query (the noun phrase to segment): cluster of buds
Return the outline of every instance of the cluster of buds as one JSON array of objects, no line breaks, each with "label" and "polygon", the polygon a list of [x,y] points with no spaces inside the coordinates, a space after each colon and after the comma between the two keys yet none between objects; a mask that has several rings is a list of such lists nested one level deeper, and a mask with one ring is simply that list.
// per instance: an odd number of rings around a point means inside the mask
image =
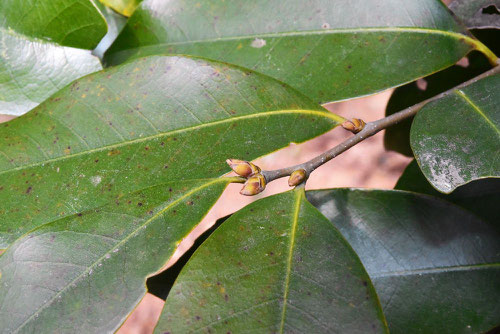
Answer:
[{"label": "cluster of buds", "polygon": [[247,179],[240,193],[240,194],[248,196],[252,196],[257,194],[263,191],[266,186],[266,182],[265,178],[262,174],[260,168],[252,163],[247,161],[235,159],[227,159],[226,161],[227,163],[235,173]]},{"label": "cluster of buds", "polygon": [[359,132],[364,128],[366,124],[363,120],[355,118],[351,119],[353,120],[348,120],[343,123],[342,122],[342,127],[346,130],[347,130],[355,134]]}]

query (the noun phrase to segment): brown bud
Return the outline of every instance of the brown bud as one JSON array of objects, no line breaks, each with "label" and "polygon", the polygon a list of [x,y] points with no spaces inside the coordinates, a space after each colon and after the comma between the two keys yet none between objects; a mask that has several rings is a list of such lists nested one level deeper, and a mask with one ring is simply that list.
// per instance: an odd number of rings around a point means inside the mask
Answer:
[{"label": "brown bud", "polygon": [[302,183],[306,178],[306,171],[303,169],[299,169],[292,172],[288,181],[288,185],[291,187],[296,186]]},{"label": "brown bud", "polygon": [[253,174],[259,173],[260,172],[260,168],[254,165],[253,163],[246,161],[235,159],[228,159],[226,160],[227,164],[231,167],[231,169],[239,175],[245,177],[247,177]]},{"label": "brown bud", "polygon": [[348,120],[343,123],[342,122],[342,127],[347,130],[355,134],[359,132],[363,129],[366,124],[363,120],[355,118],[351,119],[353,120]]},{"label": "brown bud", "polygon": [[261,192],[265,189],[266,184],[266,180],[262,174],[259,173],[249,177],[245,183],[244,186],[240,192],[240,194],[248,196],[252,196],[257,194]]}]

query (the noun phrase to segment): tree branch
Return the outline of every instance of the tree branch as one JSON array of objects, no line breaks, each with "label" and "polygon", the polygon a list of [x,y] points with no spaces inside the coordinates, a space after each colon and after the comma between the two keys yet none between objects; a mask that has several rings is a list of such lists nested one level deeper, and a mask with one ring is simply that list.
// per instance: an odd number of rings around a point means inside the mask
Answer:
[{"label": "tree branch", "polygon": [[291,175],[295,171],[302,169],[306,173],[304,182],[314,170],[357,144],[374,135],[380,131],[387,128],[415,115],[421,108],[430,102],[437,100],[452,93],[456,90],[476,82],[488,76],[500,73],[500,67],[498,64],[496,67],[457,86],[428,99],[422,101],[416,104],[384,118],[371,122],[367,123],[361,131],[338,145],[318,156],[304,163],[281,169],[261,172],[267,183],[279,178]]}]

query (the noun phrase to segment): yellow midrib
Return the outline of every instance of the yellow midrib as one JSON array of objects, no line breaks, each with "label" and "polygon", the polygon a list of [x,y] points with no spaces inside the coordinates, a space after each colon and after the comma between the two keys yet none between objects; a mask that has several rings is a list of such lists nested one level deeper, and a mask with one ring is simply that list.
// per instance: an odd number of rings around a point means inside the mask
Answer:
[{"label": "yellow midrib", "polygon": [[496,126],[483,112],[465,93],[461,90],[456,90],[455,93],[459,96],[467,103],[471,106],[473,110],[475,110],[487,123],[487,124],[495,130],[498,136],[500,136],[500,131]]},{"label": "yellow midrib", "polygon": [[298,189],[294,190],[295,194],[294,210],[292,223],[290,235],[290,239],[289,252],[287,260],[286,274],[284,288],[283,308],[282,309],[280,328],[280,333],[284,333],[284,329],[286,314],[289,290],[291,270],[292,266],[293,257],[293,253],[295,245],[295,238],[298,222],[301,201],[305,193],[303,187]]},{"label": "yellow midrib", "polygon": [[483,53],[489,60],[493,64],[495,64],[497,57],[491,50],[478,40],[470,37],[459,32],[427,28],[403,27],[368,27],[364,28],[343,28],[299,31],[295,32],[289,32],[267,33],[226,37],[205,39],[201,40],[184,41],[165,43],[160,43],[153,45],[146,45],[133,48],[132,49],[152,47],[167,45],[171,46],[204,43],[210,43],[230,41],[245,39],[260,38],[288,37],[314,35],[336,34],[349,33],[355,34],[364,33],[389,32],[402,33],[400,32],[439,35],[448,37],[459,40],[462,39],[472,46],[475,49]]},{"label": "yellow midrib", "polygon": [[113,149],[132,144],[181,133],[197,130],[208,127],[228,123],[255,118],[279,115],[288,114],[294,114],[313,115],[328,118],[338,123],[344,122],[344,118],[329,112],[325,111],[303,109],[294,109],[290,110],[282,110],[263,112],[228,118],[222,120],[200,124],[186,128],[163,132],[153,135],[134,139],[118,143],[100,147],[54,158],[41,161],[32,164],[20,166],[5,170],[0,172],[0,175],[11,172],[38,166],[45,164],[64,160],[80,156]]}]

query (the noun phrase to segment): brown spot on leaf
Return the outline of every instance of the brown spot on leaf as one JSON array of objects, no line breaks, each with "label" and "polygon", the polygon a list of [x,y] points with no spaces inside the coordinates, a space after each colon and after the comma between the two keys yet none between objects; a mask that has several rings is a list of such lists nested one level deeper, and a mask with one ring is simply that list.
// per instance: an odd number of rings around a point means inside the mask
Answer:
[{"label": "brown spot on leaf", "polygon": [[117,155],[121,153],[119,150],[112,150],[107,153],[108,156],[112,156]]}]

